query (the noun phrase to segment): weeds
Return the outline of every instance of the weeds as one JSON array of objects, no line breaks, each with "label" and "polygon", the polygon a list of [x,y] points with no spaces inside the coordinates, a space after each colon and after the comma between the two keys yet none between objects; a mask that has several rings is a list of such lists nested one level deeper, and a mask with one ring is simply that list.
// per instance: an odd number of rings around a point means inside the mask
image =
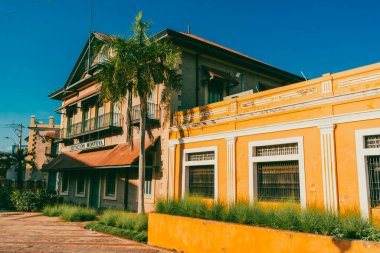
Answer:
[{"label": "weeds", "polygon": [[380,231],[370,221],[363,219],[355,212],[348,213],[341,215],[316,208],[309,208],[302,211],[291,202],[287,205],[268,207],[263,207],[256,203],[252,205],[247,202],[240,202],[235,205],[227,206],[219,203],[211,204],[207,204],[203,201],[192,197],[179,200],[160,200],[156,206],[156,212],[159,213],[213,220],[264,227],[302,232],[332,236],[341,239],[355,239],[375,241],[380,241]]},{"label": "weeds", "polygon": [[96,219],[97,214],[96,210],[77,206],[62,204],[63,205],[47,206],[43,209],[43,214],[47,216],[53,217],[57,217],[59,216],[62,220],[67,221],[92,221]]}]

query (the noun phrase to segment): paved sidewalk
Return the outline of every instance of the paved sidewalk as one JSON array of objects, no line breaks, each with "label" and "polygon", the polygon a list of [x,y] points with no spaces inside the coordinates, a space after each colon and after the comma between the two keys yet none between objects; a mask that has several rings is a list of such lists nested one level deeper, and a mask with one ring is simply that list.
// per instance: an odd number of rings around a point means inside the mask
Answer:
[{"label": "paved sidewalk", "polygon": [[64,222],[56,218],[43,216],[38,213],[10,213],[0,212],[0,252],[84,252],[88,253],[103,252],[125,252],[148,253],[168,253],[172,251],[163,250],[152,247],[129,240],[84,229],[83,227],[85,223],[71,222]]}]

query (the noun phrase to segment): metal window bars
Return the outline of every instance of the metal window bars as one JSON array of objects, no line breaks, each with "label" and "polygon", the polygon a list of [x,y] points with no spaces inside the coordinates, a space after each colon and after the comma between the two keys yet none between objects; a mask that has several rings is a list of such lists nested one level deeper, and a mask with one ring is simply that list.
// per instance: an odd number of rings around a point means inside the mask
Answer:
[{"label": "metal window bars", "polygon": [[193,196],[203,197],[208,198],[213,198],[214,196],[214,166],[212,165],[205,165],[203,166],[190,166],[189,169],[189,194]]},{"label": "metal window bars", "polygon": [[203,152],[189,153],[187,156],[187,161],[198,161],[213,160],[215,159],[215,155],[214,151],[206,151],[208,152]]},{"label": "metal window bars", "polygon": [[255,147],[256,151],[256,153],[255,151],[256,156],[272,156],[285,155],[298,154],[298,144],[296,143],[290,143],[286,144],[271,145],[265,146],[259,146]]},{"label": "metal window bars", "polygon": [[298,161],[288,161],[284,162],[263,162],[257,163],[257,175],[258,197],[259,201],[263,200],[270,201],[294,201],[299,202],[300,198],[299,171],[299,166]]},{"label": "metal window bars", "polygon": [[380,156],[371,156],[367,157],[367,163],[368,173],[369,183],[370,197],[371,207],[373,207],[380,206]]},{"label": "metal window bars", "polygon": [[372,135],[370,136],[366,136],[365,139],[365,148],[380,148],[380,135]]}]

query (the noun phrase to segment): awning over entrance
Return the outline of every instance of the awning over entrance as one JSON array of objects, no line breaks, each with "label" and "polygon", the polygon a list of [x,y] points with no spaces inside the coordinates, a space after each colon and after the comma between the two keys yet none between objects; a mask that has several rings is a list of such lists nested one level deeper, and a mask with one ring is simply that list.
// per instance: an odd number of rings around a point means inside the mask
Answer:
[{"label": "awning over entrance", "polygon": [[203,67],[208,74],[209,74],[210,78],[211,79],[218,78],[226,81],[231,84],[236,85],[239,83],[237,80],[228,73],[215,69],[207,67]]},{"label": "awning over entrance", "polygon": [[[77,151],[73,152],[63,152],[57,157],[49,163],[44,166],[42,170],[43,172],[56,171],[79,170],[82,169],[102,169],[122,167],[127,167],[131,165],[137,161],[140,153],[139,144],[141,143],[134,143],[134,148],[132,151],[129,146],[127,143],[104,147],[100,149],[90,150]],[[155,138],[152,142],[146,139],[145,146],[145,150],[148,150],[159,138]]]}]

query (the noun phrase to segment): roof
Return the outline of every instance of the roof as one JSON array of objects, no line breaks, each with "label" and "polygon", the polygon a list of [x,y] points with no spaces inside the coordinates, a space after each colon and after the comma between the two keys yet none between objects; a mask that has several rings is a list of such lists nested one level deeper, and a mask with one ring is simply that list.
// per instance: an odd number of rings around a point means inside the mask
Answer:
[{"label": "roof", "polygon": [[[133,151],[127,143],[126,143],[109,146],[93,150],[86,150],[70,152],[63,152],[50,162],[48,164],[44,165],[42,171],[63,171],[67,170],[90,169],[99,169],[113,167],[127,167],[131,165],[137,161],[140,153],[139,144],[137,141],[134,145]],[[152,141],[146,138],[145,147],[146,150],[150,148],[158,139],[158,136]]]},{"label": "roof", "polygon": [[[200,54],[208,54],[215,57],[221,58],[229,62],[234,63],[240,66],[260,72],[277,78],[284,81],[286,83],[293,83],[305,80],[299,76],[275,67],[271,65],[259,60],[211,41],[192,34],[177,31],[169,29],[166,29],[153,36],[155,38],[159,40],[164,39],[169,39],[173,41],[173,43],[181,47],[193,49]],[[64,87],[49,94],[49,97],[53,99],[62,99],[63,96],[67,94],[67,90],[65,88],[73,86],[71,83],[78,70],[83,64],[89,43],[89,41],[87,41],[85,46],[80,55]],[[93,32],[91,38],[91,45],[99,43],[104,39],[109,39],[113,36],[98,32]],[[78,83],[83,84],[87,84],[79,80]]]}]

